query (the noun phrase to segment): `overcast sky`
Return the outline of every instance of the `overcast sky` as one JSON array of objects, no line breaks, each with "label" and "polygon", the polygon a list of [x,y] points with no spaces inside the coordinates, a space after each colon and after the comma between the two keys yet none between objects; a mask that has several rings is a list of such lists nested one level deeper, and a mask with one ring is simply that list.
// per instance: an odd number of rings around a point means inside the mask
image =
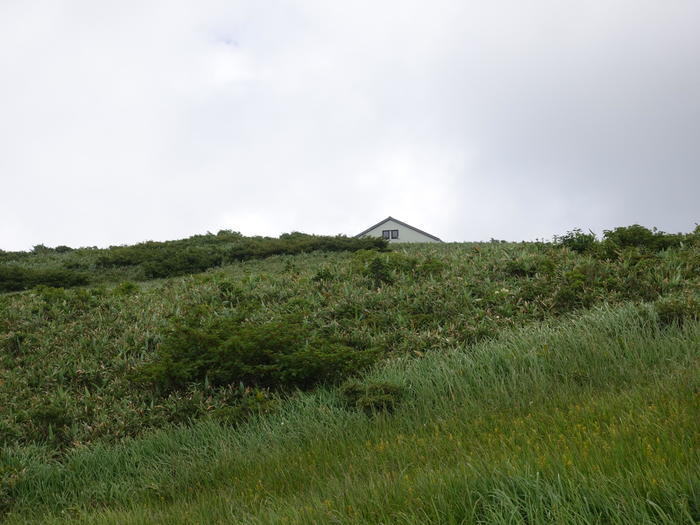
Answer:
[{"label": "overcast sky", "polygon": [[491,0],[378,0],[122,1],[0,0],[0,249],[30,249],[34,244],[86,246],[178,238],[228,228],[250,235],[275,235],[290,231],[353,235],[390,215],[449,241],[548,238],[576,227],[598,231],[635,222],[669,231],[691,231],[700,219],[700,3],[696,0],[507,1]]}]

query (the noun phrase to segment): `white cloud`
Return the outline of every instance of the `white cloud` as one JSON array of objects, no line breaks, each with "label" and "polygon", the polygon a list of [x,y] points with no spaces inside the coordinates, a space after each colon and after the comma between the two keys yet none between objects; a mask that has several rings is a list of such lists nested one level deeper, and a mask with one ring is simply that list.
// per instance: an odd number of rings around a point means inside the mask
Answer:
[{"label": "white cloud", "polygon": [[695,27],[700,5],[690,0],[669,3],[623,0],[600,3],[413,1],[348,3],[281,0],[273,3],[209,1],[191,2],[4,2],[0,7],[0,145],[0,249],[27,248],[34,244],[101,245],[178,237],[225,227],[261,235],[293,230],[353,234],[390,214],[449,240],[545,237],[575,226],[603,228],[636,221],[672,230],[691,228],[696,216],[700,156],[693,137],[700,135],[700,37]]}]

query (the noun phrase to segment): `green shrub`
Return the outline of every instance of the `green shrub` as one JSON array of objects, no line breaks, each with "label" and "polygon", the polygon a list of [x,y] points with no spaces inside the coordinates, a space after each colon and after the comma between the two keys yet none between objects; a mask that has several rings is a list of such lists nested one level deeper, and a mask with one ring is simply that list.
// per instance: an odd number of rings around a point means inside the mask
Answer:
[{"label": "green shrub", "polygon": [[282,235],[279,239],[263,237],[244,237],[236,232],[221,231],[216,235],[211,234],[195,236],[177,241],[157,242],[150,241],[132,246],[113,246],[99,255],[96,261],[97,267],[106,268],[141,266],[147,278],[161,278],[201,272],[207,269],[238,261],[264,258],[276,255],[291,255],[316,251],[330,251],[385,250],[388,244],[385,240],[377,238],[365,238],[359,239],[340,236],[333,237],[309,235],[296,232]]},{"label": "green shrub", "polygon": [[[388,245],[384,238],[355,238],[308,235],[296,232],[275,238],[261,237],[244,237],[240,233],[223,230],[216,234],[196,235],[186,239],[162,242],[149,241],[130,246],[112,246],[107,249],[87,248],[73,249],[66,246],[51,248],[41,245],[35,246],[31,252],[0,252],[0,293],[25,290],[40,284],[57,287],[70,287],[88,284],[87,273],[100,275],[102,281],[117,281],[126,278],[138,280],[169,277],[198,273],[233,262],[264,258],[276,255],[293,255],[318,251],[332,252],[365,250],[372,251],[384,251]],[[39,262],[38,266],[52,266],[45,269],[35,269],[8,262],[23,263]]]},{"label": "green shrub", "polygon": [[18,291],[30,288],[34,285],[31,272],[23,268],[15,266],[0,266],[0,292]]},{"label": "green shrub", "polygon": [[588,234],[583,233],[581,229],[577,228],[576,229],[569,231],[564,235],[559,237],[554,237],[555,244],[565,247],[577,253],[590,253],[595,252],[598,244],[595,234],[590,229]]},{"label": "green shrub", "polygon": [[171,248],[159,250],[158,254],[142,264],[145,275],[150,278],[161,278],[201,272],[212,267],[219,266],[224,262],[224,257],[218,250],[205,247],[188,247],[181,250]]},{"label": "green shrub", "polygon": [[318,270],[311,279],[314,282],[319,283],[323,283],[333,281],[338,277],[328,268],[324,267]]},{"label": "green shrub", "polygon": [[662,280],[658,278],[658,269],[663,263],[658,255],[636,247],[627,247],[617,253],[618,263],[615,287],[621,296],[628,299],[650,301],[655,300],[663,291],[663,285]]},{"label": "green shrub", "polygon": [[700,298],[696,295],[675,295],[661,298],[654,303],[654,308],[658,316],[659,322],[662,326],[681,325],[688,321],[697,321],[700,317]]},{"label": "green shrub", "polygon": [[636,248],[651,253],[655,253],[683,243],[693,243],[696,235],[669,234],[655,229],[651,230],[638,224],[629,226],[619,227],[609,230],[604,230],[603,239],[600,243],[593,232],[584,233],[578,228],[568,232],[562,236],[555,236],[554,244],[568,248],[578,253],[611,258],[616,258],[620,252],[628,248]]},{"label": "green shrub", "polygon": [[26,290],[38,285],[42,285],[54,287],[70,287],[84,285],[88,283],[87,277],[82,274],[68,270],[57,269],[37,270],[29,269],[17,266],[0,266],[0,292],[5,292]]},{"label": "green shrub", "polygon": [[564,272],[558,282],[553,298],[553,306],[555,311],[562,313],[588,307],[594,303],[597,293],[601,293],[601,281],[603,280],[602,269],[598,261],[579,264],[569,271]]},{"label": "green shrub", "polygon": [[390,267],[386,259],[378,256],[375,256],[369,263],[367,267],[366,275],[371,278],[374,284],[374,287],[379,287],[383,284],[392,284],[395,280],[392,274]]},{"label": "green shrub", "polygon": [[274,389],[309,388],[321,382],[332,382],[363,370],[377,359],[377,351],[352,348],[334,340],[325,338],[311,329],[300,316],[289,315],[279,319],[258,324],[244,322],[238,317],[202,319],[201,313],[176,322],[160,346],[157,359],[141,369],[137,377],[149,382],[166,391],[183,388],[194,382],[206,382],[214,386],[237,384]]},{"label": "green shrub", "polygon": [[604,239],[615,244],[618,248],[633,247],[643,247],[653,249],[655,246],[655,237],[654,232],[643,226],[637,224],[625,227],[618,227],[612,230],[604,230]]},{"label": "green shrub", "polygon": [[38,244],[33,247],[32,252],[34,254],[47,254],[53,252],[53,249],[42,244]]},{"label": "green shrub", "polygon": [[604,248],[608,255],[615,251],[631,247],[638,248],[650,252],[658,252],[667,249],[671,247],[680,245],[683,240],[684,236],[677,234],[669,234],[655,229],[651,230],[640,225],[637,224],[625,227],[618,227],[612,230],[604,230]]},{"label": "green shrub", "polygon": [[60,270],[51,270],[35,271],[33,277],[35,284],[39,284],[54,287],[61,287],[65,288],[84,285],[88,284],[88,279],[85,275],[75,272],[67,270]]}]

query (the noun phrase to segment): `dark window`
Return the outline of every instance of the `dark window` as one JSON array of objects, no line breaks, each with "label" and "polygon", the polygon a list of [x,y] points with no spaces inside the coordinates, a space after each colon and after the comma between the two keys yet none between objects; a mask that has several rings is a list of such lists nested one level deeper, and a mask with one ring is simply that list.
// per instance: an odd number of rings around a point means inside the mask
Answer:
[{"label": "dark window", "polygon": [[390,235],[391,231],[389,230],[383,230],[382,233],[382,238],[385,239],[390,239]]},{"label": "dark window", "polygon": [[398,239],[399,237],[399,230],[391,230],[391,239]]}]

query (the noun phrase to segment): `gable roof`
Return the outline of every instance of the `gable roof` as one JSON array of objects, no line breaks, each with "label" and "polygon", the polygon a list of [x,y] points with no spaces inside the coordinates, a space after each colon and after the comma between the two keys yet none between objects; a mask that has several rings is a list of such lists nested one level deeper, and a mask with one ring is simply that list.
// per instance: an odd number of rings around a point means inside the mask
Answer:
[{"label": "gable roof", "polygon": [[426,236],[434,240],[439,242],[443,242],[441,239],[426,232],[412,226],[390,216],[385,219],[363,231],[354,237],[360,237],[365,234],[374,229],[389,221],[393,221],[418,233]]}]

